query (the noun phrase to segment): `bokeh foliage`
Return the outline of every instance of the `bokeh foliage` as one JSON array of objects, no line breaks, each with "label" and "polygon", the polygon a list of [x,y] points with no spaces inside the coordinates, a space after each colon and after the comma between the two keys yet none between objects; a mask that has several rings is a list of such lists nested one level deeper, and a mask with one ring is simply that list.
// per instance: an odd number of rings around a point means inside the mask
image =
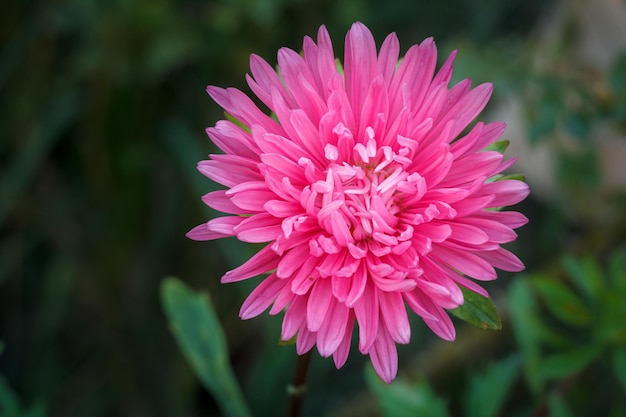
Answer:
[{"label": "bokeh foliage", "polygon": [[[177,275],[196,289],[208,290],[228,342],[230,358],[254,416],[276,415],[285,412],[285,390],[295,364],[291,347],[278,348],[279,318],[269,317],[241,323],[236,312],[254,282],[220,286],[218,278],[256,250],[232,240],[195,245],[183,237],[186,231],[214,214],[198,198],[215,186],[195,171],[195,164],[213,149],[202,130],[224,116],[204,92],[205,84],[243,87],[249,54],[255,52],[273,62],[278,47],[300,48],[302,35],[314,35],[319,24],[327,24],[340,54],[343,34],[355,19],[367,23],[379,41],[390,31],[397,31],[403,48],[434,35],[443,55],[459,48],[456,73],[479,82],[494,81],[497,90],[488,114],[513,97],[520,103],[527,138],[533,147],[548,146],[555,168],[545,175],[553,186],[540,198],[533,196],[519,208],[532,219],[512,249],[526,262],[530,275],[503,278],[489,288],[504,319],[502,333],[462,331],[454,345],[439,343],[415,320],[412,344],[401,349],[402,379],[390,393],[363,371],[363,360],[355,351],[340,373],[328,362],[314,356],[305,415],[393,415],[394,398],[425,399],[451,415],[492,416],[502,409],[519,416],[547,406],[555,417],[582,413],[582,404],[609,404],[620,388],[576,396],[596,379],[607,378],[624,386],[624,337],[610,338],[598,329],[622,328],[623,306],[616,297],[626,277],[609,259],[626,236],[625,190],[606,189],[597,131],[608,126],[623,136],[626,129],[626,54],[604,69],[575,55],[576,14],[585,2],[504,1],[318,0],[146,0],[97,2],[90,0],[7,0],[0,14],[0,336],[5,343],[0,362],[0,414],[19,416],[176,416],[219,415],[215,398],[204,391],[178,349],[160,304],[159,287],[165,275]],[[568,14],[568,23],[555,43],[543,42],[538,29],[553,14]],[[532,362],[570,353],[570,362],[563,361],[541,378],[531,371]],[[486,410],[475,400],[493,385],[501,388],[500,406]],[[585,289],[602,273],[617,278],[595,298]],[[606,410],[623,416],[623,403]],[[511,394],[510,384],[519,384],[522,394]],[[380,412],[369,391],[382,399]]]}]

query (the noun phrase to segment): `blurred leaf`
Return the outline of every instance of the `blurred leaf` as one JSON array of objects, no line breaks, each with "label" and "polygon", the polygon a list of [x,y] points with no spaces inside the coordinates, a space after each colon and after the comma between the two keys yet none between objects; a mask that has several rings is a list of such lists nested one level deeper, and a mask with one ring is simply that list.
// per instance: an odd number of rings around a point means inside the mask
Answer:
[{"label": "blurred leaf", "polygon": [[225,414],[232,417],[247,417],[251,416],[236,380],[228,358],[228,353],[224,335],[215,312],[209,299],[208,295],[195,293],[176,278],[166,278],[163,282],[161,288],[161,296],[165,311],[169,319],[171,329],[184,355],[194,371],[205,387],[212,393]]},{"label": "blurred leaf", "polygon": [[548,401],[548,417],[574,417],[574,415],[569,408],[564,400],[562,396],[556,395],[554,394],[549,396]]},{"label": "blurred leaf", "polygon": [[486,147],[484,150],[489,151],[495,151],[500,153],[504,153],[510,144],[510,141],[506,140],[500,140],[502,141],[497,141]]},{"label": "blurred leaf", "polygon": [[596,262],[592,257],[588,257],[578,260],[570,256],[567,256],[561,261],[568,274],[568,276],[581,292],[585,293],[589,298],[590,300],[599,301],[605,289],[605,284],[603,281],[602,272]]},{"label": "blurred leaf", "polygon": [[598,357],[602,351],[600,347],[593,345],[580,348],[576,348],[566,352],[553,354],[541,359],[537,372],[544,378],[561,378],[572,375],[582,370]]},{"label": "blurred leaf", "polygon": [[282,347],[286,346],[295,345],[297,341],[297,334],[292,337],[292,338],[288,340],[284,340],[281,338],[279,338],[278,345]]},{"label": "blurred leaf", "polygon": [[585,140],[589,138],[591,130],[590,119],[581,114],[568,114],[564,120],[564,125],[566,130],[574,137],[580,140]]},{"label": "blurred leaf", "polygon": [[626,294],[626,254],[623,250],[619,250],[614,252],[610,259],[608,269],[608,274],[612,285],[618,293],[622,294]]},{"label": "blurred leaf", "polygon": [[17,396],[2,375],[0,375],[0,416],[5,417],[41,417],[45,416],[45,405],[42,403],[37,403],[33,406],[27,409],[23,409]]},{"label": "blurred leaf", "polygon": [[626,348],[622,347],[621,349],[617,349],[613,354],[612,359],[613,365],[613,369],[617,378],[621,385],[623,390],[626,392]]},{"label": "blurred leaf", "polygon": [[460,287],[464,297],[464,303],[456,309],[448,310],[455,316],[481,329],[500,330],[502,325],[495,306],[490,298],[485,297],[467,289]]},{"label": "blurred leaf", "polygon": [[569,288],[563,284],[549,277],[540,275],[535,275],[531,282],[535,290],[544,298],[546,308],[556,317],[568,324],[575,326],[584,326],[590,323],[591,319],[591,313],[576,294]]},{"label": "blurred leaf", "polygon": [[0,415],[5,416],[17,416],[20,408],[19,400],[2,375],[0,375]]},{"label": "blurred leaf", "polygon": [[401,380],[397,380],[390,384],[387,384],[381,380],[375,372],[372,366],[368,365],[365,373],[367,385],[376,397],[380,408],[382,417],[449,417],[450,415],[444,401],[435,395],[426,381],[418,381],[415,385],[411,385],[406,382]]},{"label": "blurred leaf", "polygon": [[586,199],[587,191],[598,186],[601,182],[599,164],[598,149],[592,146],[586,146],[584,150],[573,152],[560,152],[558,156],[557,165],[557,177],[561,183],[571,188],[575,198]]},{"label": "blurred leaf", "polygon": [[519,373],[521,362],[519,356],[515,355],[495,363],[490,364],[484,372],[471,375],[465,401],[465,412],[468,417],[496,417],[506,400],[507,396]]},{"label": "blurred leaf", "polygon": [[543,384],[543,380],[537,372],[540,355],[540,342],[544,333],[544,327],[537,314],[535,300],[528,284],[525,280],[516,280],[510,287],[508,297],[509,312],[511,317],[512,327],[514,333],[522,355],[524,366],[524,372],[529,386],[533,392],[538,393],[541,389]]},{"label": "blurred leaf", "polygon": [[529,138],[532,144],[537,144],[541,138],[552,135],[556,127],[556,122],[559,118],[563,110],[563,104],[559,102],[559,97],[551,97],[548,95],[543,95],[544,98],[535,105],[530,107],[529,134]]},{"label": "blurred leaf", "polygon": [[526,176],[523,174],[511,174],[503,176],[499,179],[500,181],[505,180],[516,180],[524,182],[526,181]]}]

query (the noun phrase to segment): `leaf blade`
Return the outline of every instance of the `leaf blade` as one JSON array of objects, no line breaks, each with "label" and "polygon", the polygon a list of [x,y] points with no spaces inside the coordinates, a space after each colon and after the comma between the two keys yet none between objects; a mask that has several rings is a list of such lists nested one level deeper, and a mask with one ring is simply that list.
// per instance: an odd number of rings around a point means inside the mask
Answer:
[{"label": "leaf blade", "polygon": [[202,383],[213,395],[224,413],[231,417],[252,417],[230,365],[225,337],[218,319],[207,294],[196,293],[176,278],[165,278],[161,286],[161,299],[173,333],[183,354]]}]

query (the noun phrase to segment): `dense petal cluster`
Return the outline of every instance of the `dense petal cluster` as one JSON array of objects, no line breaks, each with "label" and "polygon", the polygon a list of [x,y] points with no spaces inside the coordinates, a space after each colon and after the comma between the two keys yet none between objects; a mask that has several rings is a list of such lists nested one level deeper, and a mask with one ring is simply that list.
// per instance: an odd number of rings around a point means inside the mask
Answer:
[{"label": "dense petal cluster", "polygon": [[450,87],[454,52],[435,74],[437,54],[432,38],[410,48],[399,63],[399,43],[395,34],[388,35],[378,52],[373,37],[365,26],[356,22],[346,36],[343,70],[336,62],[328,32],[321,26],[315,43],[309,36],[304,39],[302,55],[285,47],[278,52],[278,72],[262,59],[252,54],[247,82],[254,93],[274,114],[273,118],[261,111],[247,95],[236,89],[207,88],[209,95],[244,126],[223,119],[207,130],[208,136],[224,152],[198,164],[200,172],[228,189],[208,193],[202,200],[209,206],[230,215],[216,218],[191,230],[187,236],[198,241],[234,236],[242,241],[268,244],[244,264],[224,275],[221,282],[234,282],[269,273],[243,303],[240,314],[246,320],[270,308],[270,314],[284,313],[282,337],[285,341],[297,336],[297,351],[300,355],[316,345],[321,356],[333,356],[337,368],[343,366],[349,353],[354,324],[358,324],[358,350],[368,355],[381,378],[390,382],[397,373],[396,343],[408,343],[411,333],[406,306],[419,315],[436,334],[447,340],[455,339],[455,329],[446,311],[464,303],[460,286],[487,297],[487,292],[473,280],[484,281],[496,279],[494,267],[507,271],[523,270],[523,263],[500,245],[516,239],[515,229],[528,222],[519,212],[492,210],[520,202],[530,192],[525,182],[492,179],[514,163],[497,152],[483,149],[498,139],[506,126],[502,123],[478,123],[465,130],[486,104],[493,89],[489,83],[472,88],[469,79]]}]

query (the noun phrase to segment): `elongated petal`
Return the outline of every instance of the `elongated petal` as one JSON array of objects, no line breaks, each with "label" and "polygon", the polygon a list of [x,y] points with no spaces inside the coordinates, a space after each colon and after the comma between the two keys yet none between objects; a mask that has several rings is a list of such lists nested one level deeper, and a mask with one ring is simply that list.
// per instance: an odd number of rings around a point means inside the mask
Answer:
[{"label": "elongated petal", "polygon": [[280,257],[276,255],[269,245],[268,245],[242,265],[239,267],[227,272],[221,279],[222,283],[234,282],[250,278],[269,271],[277,267]]}]

